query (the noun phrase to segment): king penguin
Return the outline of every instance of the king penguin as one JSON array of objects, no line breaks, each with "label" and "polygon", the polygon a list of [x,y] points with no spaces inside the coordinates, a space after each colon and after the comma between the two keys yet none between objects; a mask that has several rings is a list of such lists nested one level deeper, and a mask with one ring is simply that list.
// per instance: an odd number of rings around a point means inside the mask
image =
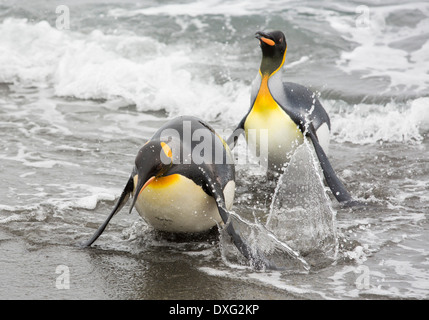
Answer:
[{"label": "king penguin", "polygon": [[328,150],[331,124],[329,116],[314,93],[304,86],[290,82],[283,82],[281,70],[285,61],[287,46],[285,35],[282,31],[264,32],[258,31],[255,35],[260,42],[262,53],[262,58],[258,74],[252,84],[251,93],[251,105],[250,109],[227,140],[227,142],[231,149],[235,147],[239,135],[244,132],[247,144],[253,146],[253,150],[262,150],[260,145],[262,132],[266,133],[268,145],[264,147],[268,152],[268,168],[275,171],[281,172],[284,165],[288,163],[295,150],[303,141],[305,137],[309,138],[313,145],[327,183],[338,201],[344,203],[353,203],[352,198],[347,190],[335,173],[324,150]]},{"label": "king penguin", "polygon": [[254,267],[275,269],[274,265],[255,249],[251,248],[229,220],[230,214],[228,210],[232,207],[235,190],[235,168],[231,152],[227,144],[208,124],[197,118],[188,116],[181,116],[167,122],[147,141],[137,154],[131,175],[115,206],[105,221],[88,241],[81,244],[85,247],[91,246],[103,232],[111,219],[127,203],[128,199],[132,198],[130,213],[134,206],[140,215],[149,225],[158,230],[174,233],[196,233],[206,231],[217,225],[223,226],[240,252],[248,259]]}]

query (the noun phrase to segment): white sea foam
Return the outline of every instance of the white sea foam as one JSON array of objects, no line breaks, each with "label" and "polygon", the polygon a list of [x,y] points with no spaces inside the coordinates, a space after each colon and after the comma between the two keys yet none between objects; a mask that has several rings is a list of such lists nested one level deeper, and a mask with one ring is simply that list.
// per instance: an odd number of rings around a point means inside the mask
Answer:
[{"label": "white sea foam", "polygon": [[26,19],[14,19],[10,18],[4,20],[0,25],[0,82],[14,82],[18,81],[25,84],[33,84],[36,82],[40,85],[45,85],[47,80],[52,76],[60,58],[63,54],[69,40],[67,34],[59,31],[51,27],[46,21],[42,21],[35,24],[28,23]]},{"label": "white sea foam", "polygon": [[123,57],[113,50],[106,50],[102,45],[104,36],[99,36],[95,41],[84,46],[78,45],[74,48],[70,48],[61,59],[56,75],[55,92],[61,96],[72,96],[85,99],[113,99],[120,97],[130,103],[135,104],[140,111],[157,110],[165,110],[171,115],[188,114],[213,119],[220,113],[228,111],[231,107],[236,108],[248,104],[248,88],[243,84],[230,82],[223,85],[216,84],[213,79],[203,79],[192,74],[189,69],[196,57],[204,52],[195,52],[191,55],[185,47],[170,48],[169,50],[158,50],[142,57],[142,61],[135,61]]},{"label": "white sea foam", "polygon": [[145,8],[133,10],[122,9],[120,8],[110,10],[109,14],[116,17],[130,17],[138,15],[186,15],[190,16],[209,15],[239,16],[264,13],[275,10],[289,1],[275,1],[273,0],[261,2],[249,0],[240,1],[208,0],[196,0],[198,1],[176,4],[165,4],[158,6],[152,6]]},{"label": "white sea foam", "polygon": [[382,106],[374,104],[360,104],[352,106],[347,105],[347,108],[341,108],[341,102],[328,101],[324,104],[331,110],[332,136],[335,141],[340,142],[351,142],[357,144],[371,144],[379,142],[392,142],[419,143],[423,140],[425,135],[429,130],[429,98],[425,97],[412,100],[405,104],[392,102]]},{"label": "white sea foam", "polygon": [[[119,188],[104,188],[83,184],[71,184],[66,186],[58,185],[46,185],[49,187],[56,187],[59,191],[56,195],[52,194],[40,193],[39,198],[46,198],[37,205],[32,204],[26,205],[19,204],[15,205],[0,205],[0,211],[9,212],[17,212],[17,215],[8,215],[7,217],[0,219],[1,223],[6,223],[10,221],[24,221],[42,212],[44,217],[46,214],[45,210],[40,210],[41,207],[46,206],[60,212],[66,210],[74,208],[90,210],[94,210],[100,201],[114,201],[121,191]],[[38,196],[35,194],[30,194],[33,196]],[[22,212],[27,213],[29,214],[22,214]]]},{"label": "white sea foam", "polygon": [[[421,92],[428,89],[429,81],[429,40],[427,36],[427,31],[429,27],[429,4],[424,2],[409,4],[408,3],[388,6],[364,6],[360,16],[352,15],[348,16],[340,15],[332,15],[328,20],[331,26],[346,40],[356,44],[352,50],[346,50],[342,52],[340,58],[337,62],[338,67],[348,73],[355,73],[363,79],[373,77],[387,77],[390,81],[390,86],[384,91],[395,92],[405,90],[410,90],[414,92]],[[388,19],[396,14],[403,16],[408,13],[410,15],[420,11],[425,17],[416,17],[415,25],[397,26]],[[355,13],[356,7],[349,6],[342,9]]]},{"label": "white sea foam", "polygon": [[[227,81],[219,84],[212,75],[203,76],[195,72],[195,61],[206,61],[211,48],[195,48],[185,44],[172,44],[168,46],[153,38],[131,34],[106,34],[96,30],[87,35],[78,32],[57,30],[44,21],[34,24],[22,19],[7,18],[0,25],[0,81],[53,87],[56,95],[84,99],[106,99],[116,105],[135,104],[139,111],[165,110],[169,116],[189,114],[211,121],[221,119],[228,126],[234,126],[246,113],[249,107],[250,85],[242,80]],[[419,98],[404,104],[391,102],[383,106],[363,104],[352,106],[346,104],[342,110],[327,106],[331,116],[333,137],[335,141],[363,144],[385,141],[419,143],[429,129],[428,98]],[[369,70],[372,75],[387,68],[387,74],[394,74],[394,70],[403,68],[399,64],[406,64],[407,71],[401,74],[416,74],[416,78],[406,85],[428,86],[425,80],[428,65],[425,50],[429,50],[429,40],[419,49],[411,52],[408,60],[401,49],[401,59],[392,59],[387,65],[367,57],[361,61],[370,65],[359,64],[360,58],[352,59],[346,55],[359,55],[355,51],[343,53],[339,66],[349,72],[356,70]],[[354,50],[400,50],[390,47],[387,39],[380,45],[375,38],[370,41],[361,35],[352,33],[352,20],[340,19],[333,14],[332,24],[336,29],[361,44]],[[46,107],[45,116],[56,124],[49,130],[61,130],[63,134],[71,134],[60,125],[63,121],[52,103],[45,99],[33,107]],[[50,167],[57,164],[45,162],[26,163],[26,165]],[[308,57],[302,57],[296,64],[307,61]],[[387,15],[380,10],[381,17]],[[418,23],[416,28],[422,29]]]},{"label": "white sea foam", "polygon": [[261,284],[282,290],[291,294],[294,294],[298,296],[303,296],[307,294],[313,294],[321,297],[324,299],[330,299],[329,295],[327,295],[323,292],[316,290],[312,289],[305,285],[297,285],[294,281],[287,278],[284,278],[282,272],[273,272],[265,273],[261,272],[255,273],[248,273],[242,274],[242,271],[237,269],[221,270],[208,267],[200,267],[199,270],[211,276],[218,277],[222,277],[232,279],[237,279],[249,281],[254,281],[259,284]]},{"label": "white sea foam", "polygon": [[36,168],[52,168],[55,166],[75,167],[79,167],[79,165],[75,163],[67,161],[56,160],[52,159],[43,159],[40,155],[36,155],[31,152],[26,151],[28,148],[20,144],[18,144],[17,154],[13,156],[9,156],[5,154],[0,154],[0,159],[12,161],[16,161],[22,163],[24,166]]},{"label": "white sea foam", "polygon": [[[71,194],[75,195],[71,198],[66,199],[62,198],[49,200],[51,204],[52,204],[60,210],[64,210],[72,208],[77,208],[89,210],[94,210],[100,201],[114,201],[120,192],[120,189],[114,188],[104,188],[83,184],[71,184],[65,188],[65,194]],[[82,197],[82,190],[84,195]]]},{"label": "white sea foam", "polygon": [[14,82],[41,86],[52,85],[57,96],[68,96],[84,99],[102,99],[115,100],[119,98],[137,106],[139,111],[156,110],[166,110],[170,115],[187,114],[213,119],[223,112],[234,109],[238,112],[228,113],[228,118],[236,116],[235,123],[248,107],[249,86],[241,82],[228,82],[224,84],[217,84],[213,78],[202,78],[190,72],[190,68],[196,60],[205,61],[206,49],[196,50],[180,45],[168,48],[163,44],[154,39],[129,35],[106,35],[99,31],[95,31],[86,36],[79,33],[59,31],[44,21],[32,24],[24,20],[8,18],[0,26],[0,82]]}]

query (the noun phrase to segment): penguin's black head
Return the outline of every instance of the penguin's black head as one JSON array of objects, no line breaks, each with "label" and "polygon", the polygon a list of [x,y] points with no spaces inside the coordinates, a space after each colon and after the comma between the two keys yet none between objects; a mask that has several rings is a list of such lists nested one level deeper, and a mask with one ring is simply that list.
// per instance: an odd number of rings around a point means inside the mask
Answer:
[{"label": "penguin's black head", "polygon": [[168,144],[168,143],[157,140],[146,142],[146,144],[139,150],[135,160],[135,171],[137,178],[137,182],[134,191],[134,199],[130,211],[131,211],[139,194],[153,181],[158,178],[168,175],[168,172],[173,164],[173,155],[172,150]]},{"label": "penguin's black head", "polygon": [[260,70],[263,75],[266,74],[270,75],[277,71],[283,65],[287,48],[287,44],[285,36],[282,31],[278,31],[266,32],[258,31],[255,35],[256,38],[260,40],[260,45],[263,55]]}]

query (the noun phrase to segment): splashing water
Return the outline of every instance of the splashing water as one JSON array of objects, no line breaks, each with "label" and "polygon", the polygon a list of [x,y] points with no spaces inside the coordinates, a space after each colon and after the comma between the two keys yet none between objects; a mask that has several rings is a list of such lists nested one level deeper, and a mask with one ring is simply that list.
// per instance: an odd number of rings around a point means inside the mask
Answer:
[{"label": "splashing water", "polygon": [[[307,272],[310,268],[307,262],[301,257],[299,253],[292,248],[287,244],[281,241],[271,232],[259,223],[254,223],[247,221],[233,212],[230,217],[230,223],[232,222],[235,228],[240,234],[245,235],[245,238],[255,257],[262,257],[269,261],[275,268],[284,272]],[[230,240],[225,228],[220,230],[220,242],[223,260],[231,267],[238,267],[239,265],[248,264],[233,245]],[[251,261],[252,265],[256,261]]]},{"label": "splashing water", "polygon": [[[285,171],[279,178],[270,208],[266,224],[259,222],[252,223],[233,213],[231,219],[234,226],[245,238],[253,250],[262,254],[278,268],[287,272],[305,272],[313,268],[321,268],[333,262],[337,258],[338,244],[336,229],[335,212],[330,205],[331,201],[327,193],[327,189],[324,185],[320,167],[309,142],[307,141],[297,149]],[[239,257],[235,248],[228,240],[227,232],[221,229],[221,245],[223,259],[230,265],[247,263]]]},{"label": "splashing water", "polygon": [[319,166],[309,142],[305,141],[296,151],[278,182],[274,196],[271,204],[270,213],[267,220],[266,227],[274,233],[282,241],[299,252],[313,267],[322,265],[336,258],[338,245],[336,231],[335,212],[331,206],[327,191],[324,185]]}]

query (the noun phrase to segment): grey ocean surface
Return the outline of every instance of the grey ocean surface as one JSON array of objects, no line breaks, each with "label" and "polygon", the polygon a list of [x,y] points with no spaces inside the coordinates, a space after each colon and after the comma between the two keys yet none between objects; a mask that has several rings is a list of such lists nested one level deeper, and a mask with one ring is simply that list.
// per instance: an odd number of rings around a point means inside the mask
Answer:
[{"label": "grey ocean surface", "polygon": [[[252,1],[248,0],[170,1],[63,1],[0,1],[0,228],[0,299],[429,299],[429,3],[422,1]],[[355,198],[368,204],[364,207],[346,208],[339,205],[324,185],[309,145],[302,145],[282,178],[268,180],[253,157],[237,163],[234,220],[285,265],[284,253],[268,235],[267,230],[299,252],[311,268],[306,272],[300,263],[290,264],[287,271],[255,271],[240,260],[222,232],[191,239],[167,237],[154,231],[134,211],[129,215],[125,206],[91,249],[81,249],[77,244],[88,239],[108,215],[129,177],[138,150],[164,122],[178,115],[193,115],[206,120],[225,138],[249,109],[250,85],[258,71],[261,55],[255,31],[281,29],[289,42],[283,79],[305,85],[315,91],[331,117],[332,129],[329,157],[335,170]],[[242,161],[248,150],[242,138],[234,152]]]}]

